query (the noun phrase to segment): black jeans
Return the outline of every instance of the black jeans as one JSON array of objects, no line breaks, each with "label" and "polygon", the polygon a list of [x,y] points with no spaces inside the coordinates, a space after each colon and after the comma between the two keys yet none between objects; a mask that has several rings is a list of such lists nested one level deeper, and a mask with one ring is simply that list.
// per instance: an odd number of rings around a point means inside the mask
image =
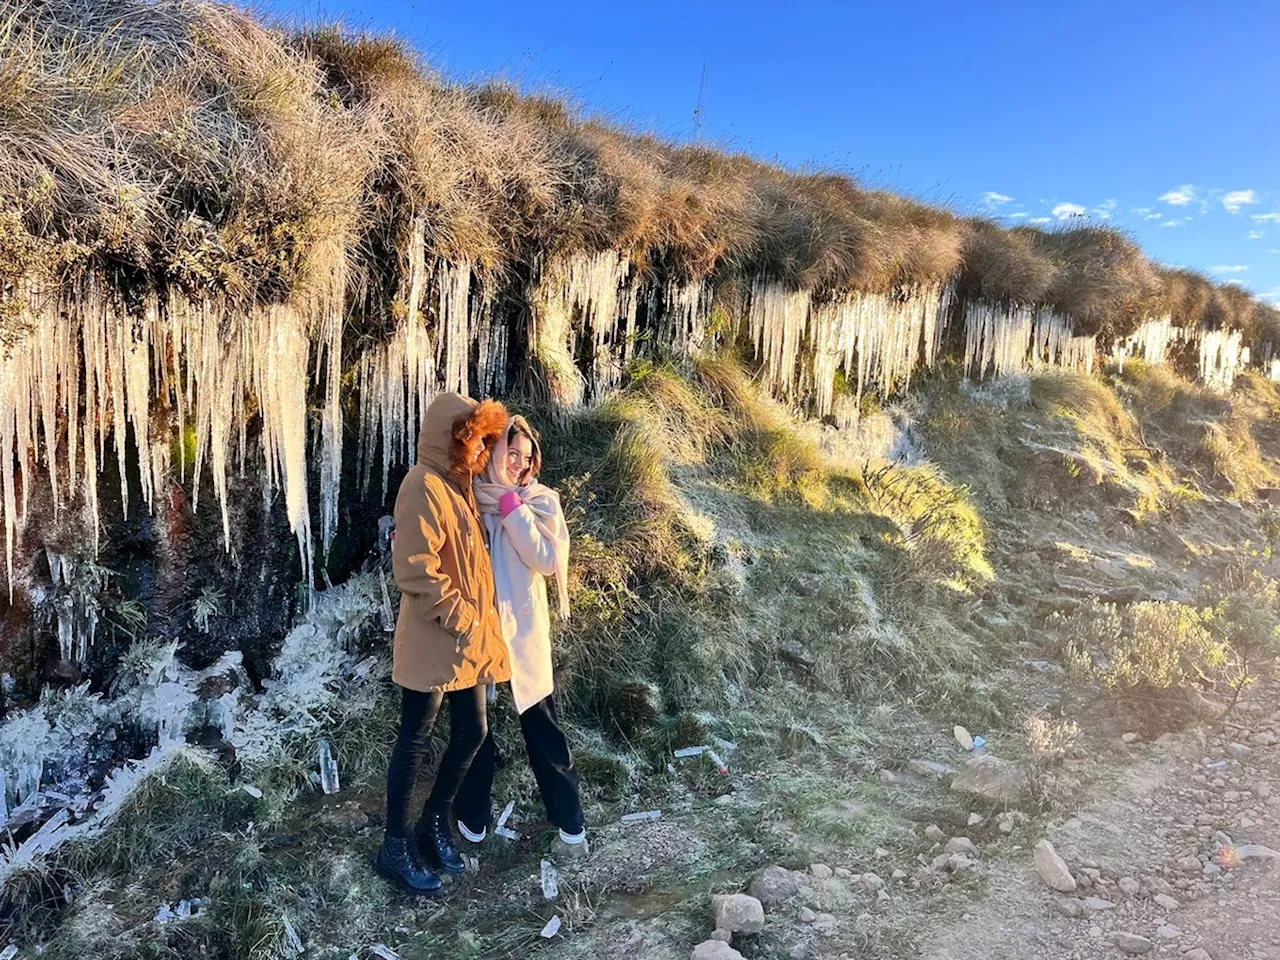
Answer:
[{"label": "black jeans", "polygon": [[447,693],[403,690],[401,719],[398,736],[392,753],[387,780],[387,835],[406,836],[411,832],[408,810],[411,797],[441,704],[446,697],[449,701],[450,739],[439,766],[434,784],[422,812],[447,814],[474,759],[488,736],[486,712],[486,686],[479,686]]},{"label": "black jeans", "polygon": [[[563,731],[559,726],[554,701],[549,696],[520,715],[520,722],[528,756],[550,823],[569,834],[578,834],[585,828],[579,793],[579,778]],[[454,800],[454,810],[459,820],[476,834],[487,827],[492,817],[492,789],[495,770],[498,764],[498,750],[490,733],[476,755]]]}]

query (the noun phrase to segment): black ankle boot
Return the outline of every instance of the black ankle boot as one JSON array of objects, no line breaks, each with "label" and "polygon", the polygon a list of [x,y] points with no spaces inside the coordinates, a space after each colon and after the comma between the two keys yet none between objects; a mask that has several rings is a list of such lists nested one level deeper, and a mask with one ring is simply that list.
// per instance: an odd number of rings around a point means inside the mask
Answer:
[{"label": "black ankle boot", "polygon": [[463,874],[467,867],[454,847],[447,815],[439,813],[427,813],[417,825],[415,832],[418,848],[427,862],[436,868],[451,874]]},{"label": "black ankle boot", "polygon": [[375,868],[378,873],[412,893],[433,896],[442,888],[442,880],[421,862],[414,839],[407,837],[395,837],[387,836],[376,857]]}]

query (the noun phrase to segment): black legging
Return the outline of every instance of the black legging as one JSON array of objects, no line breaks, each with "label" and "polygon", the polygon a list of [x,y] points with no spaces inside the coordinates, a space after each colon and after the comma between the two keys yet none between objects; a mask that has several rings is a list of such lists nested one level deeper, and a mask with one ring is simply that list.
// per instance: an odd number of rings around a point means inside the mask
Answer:
[{"label": "black legging", "polygon": [[460,786],[476,754],[487,736],[486,686],[477,686],[447,693],[403,690],[400,728],[389,766],[387,785],[387,833],[391,836],[407,836],[411,831],[408,814],[409,803],[442,701],[447,697],[449,701],[450,739],[440,763],[432,790],[424,806],[423,813],[448,813]]}]

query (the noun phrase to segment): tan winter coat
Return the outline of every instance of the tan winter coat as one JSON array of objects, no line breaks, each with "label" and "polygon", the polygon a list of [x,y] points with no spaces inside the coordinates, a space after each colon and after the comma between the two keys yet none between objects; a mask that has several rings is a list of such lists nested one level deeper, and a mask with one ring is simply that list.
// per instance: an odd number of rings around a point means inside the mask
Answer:
[{"label": "tan winter coat", "polygon": [[392,679],[400,686],[417,691],[451,691],[510,679],[509,657],[496,607],[492,569],[472,491],[472,477],[486,465],[490,446],[506,427],[509,415],[498,401],[477,402],[457,394],[443,394],[431,402],[420,431],[417,462],[400,485],[395,508],[394,576],[402,595],[395,635]]}]

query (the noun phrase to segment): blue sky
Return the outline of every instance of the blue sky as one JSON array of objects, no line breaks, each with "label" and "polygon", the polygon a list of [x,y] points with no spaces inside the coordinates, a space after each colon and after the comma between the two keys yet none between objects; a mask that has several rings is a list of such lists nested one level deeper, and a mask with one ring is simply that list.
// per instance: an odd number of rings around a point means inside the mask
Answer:
[{"label": "blue sky", "polygon": [[1196,3],[1082,0],[1067,4],[971,2],[868,3],[803,0],[782,3],[652,0],[647,5],[529,0],[473,0],[445,3],[423,0],[261,0],[256,8],[287,18],[345,20],[350,26],[398,34],[420,48],[434,67],[455,80],[506,77],[527,89],[554,92],[631,126],[683,140],[692,138],[703,64],[707,74],[701,140],[789,164],[839,169],[872,186],[893,189],[964,212],[999,215],[1009,222],[1049,223],[1079,215],[1120,226],[1163,263],[1194,267],[1280,304],[1280,61],[1280,5],[1258,2]]}]

